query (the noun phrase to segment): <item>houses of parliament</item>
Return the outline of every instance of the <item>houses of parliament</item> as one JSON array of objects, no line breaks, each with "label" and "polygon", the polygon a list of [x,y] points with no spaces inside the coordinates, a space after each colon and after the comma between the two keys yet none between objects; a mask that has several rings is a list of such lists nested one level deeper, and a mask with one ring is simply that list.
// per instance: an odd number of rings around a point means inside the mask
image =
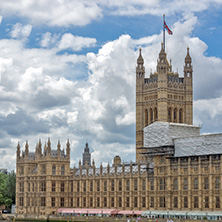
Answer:
[{"label": "houses of parliament", "polygon": [[200,127],[193,125],[193,73],[192,60],[188,49],[184,52],[185,58],[182,78],[177,72],[172,72],[172,64],[168,62],[167,55],[162,44],[157,62],[156,71],[146,78],[145,73],[144,61],[140,48],[135,77],[136,81],[136,162],[122,162],[120,156],[115,156],[111,165],[96,167],[94,161],[91,162],[91,155],[87,142],[83,155],[83,159],[77,168],[70,168],[70,141],[66,142],[66,150],[61,149],[60,141],[58,141],[57,148],[52,149],[50,139],[43,146],[40,139],[37,144],[34,152],[30,152],[28,141],[23,152],[20,145],[17,146],[16,179],[16,215],[51,215],[56,214],[58,208],[94,208],[128,210],[145,210],[206,211],[221,211],[222,207],[222,134],[214,134],[200,135]]}]

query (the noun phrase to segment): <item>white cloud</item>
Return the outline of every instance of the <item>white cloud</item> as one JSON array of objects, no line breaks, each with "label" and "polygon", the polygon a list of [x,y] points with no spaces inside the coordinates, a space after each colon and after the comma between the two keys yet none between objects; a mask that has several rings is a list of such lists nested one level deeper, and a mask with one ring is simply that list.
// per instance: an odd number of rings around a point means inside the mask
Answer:
[{"label": "white cloud", "polygon": [[83,48],[87,47],[91,47],[95,45],[96,41],[96,39],[94,38],[90,38],[78,36],[74,36],[70,33],[65,33],[62,37],[58,45],[59,50],[61,50],[70,48],[75,51],[79,51]]},{"label": "white cloud", "polygon": [[23,25],[20,23],[15,23],[17,24],[13,25],[11,32],[11,37],[14,38],[25,38],[29,37],[30,34],[32,30],[32,26],[30,25]]}]

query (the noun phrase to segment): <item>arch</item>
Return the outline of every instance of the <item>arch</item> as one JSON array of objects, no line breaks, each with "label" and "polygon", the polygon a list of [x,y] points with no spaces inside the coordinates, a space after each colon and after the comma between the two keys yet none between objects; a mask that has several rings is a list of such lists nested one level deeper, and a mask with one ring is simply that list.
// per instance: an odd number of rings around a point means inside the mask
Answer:
[{"label": "arch", "polygon": [[145,109],[145,128],[148,124],[148,111],[149,110]]},{"label": "arch", "polygon": [[183,123],[183,112],[182,108],[180,108],[179,113],[179,123]]},{"label": "arch", "polygon": [[154,120],[157,121],[158,119],[158,110],[156,106],[154,109]]},{"label": "arch", "polygon": [[154,109],[150,108],[150,123],[154,122],[153,121],[153,110]]},{"label": "arch", "polygon": [[173,117],[173,121],[176,122],[177,122],[177,108],[174,108]]},{"label": "arch", "polygon": [[171,115],[172,117],[172,108],[170,106],[168,109],[168,122],[172,122]]}]

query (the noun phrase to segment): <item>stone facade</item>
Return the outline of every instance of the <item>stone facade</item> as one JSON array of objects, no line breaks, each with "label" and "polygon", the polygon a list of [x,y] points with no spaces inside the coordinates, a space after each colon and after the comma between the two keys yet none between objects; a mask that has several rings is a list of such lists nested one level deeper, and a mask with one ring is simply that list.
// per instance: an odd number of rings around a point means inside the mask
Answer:
[{"label": "stone facade", "polygon": [[200,135],[200,128],[192,125],[192,67],[188,48],[184,69],[184,77],[179,77],[177,73],[173,73],[171,67],[166,58],[166,54],[162,48],[158,58],[157,71],[146,79],[141,52],[137,61],[136,76],[136,162],[122,162],[120,157],[116,156],[113,161],[113,165],[101,166],[97,169],[94,161],[89,160],[88,144],[83,156],[83,162],[79,161],[79,167],[70,169],[70,142],[66,142],[66,152],[61,149],[60,140],[56,149],[52,149],[50,139],[45,145],[43,151],[41,141],[37,143],[35,152],[30,152],[28,142],[26,142],[25,151],[21,151],[20,145],[17,146],[16,181],[16,216],[33,215],[44,215],[55,214],[58,208],[92,208],[128,210],[175,210],[198,211],[222,211],[222,175],[222,134]]}]

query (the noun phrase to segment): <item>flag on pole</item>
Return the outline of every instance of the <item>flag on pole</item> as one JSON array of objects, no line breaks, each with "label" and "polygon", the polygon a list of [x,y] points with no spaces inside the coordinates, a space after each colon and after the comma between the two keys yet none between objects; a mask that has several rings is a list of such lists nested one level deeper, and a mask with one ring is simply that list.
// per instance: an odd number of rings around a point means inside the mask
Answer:
[{"label": "flag on pole", "polygon": [[164,28],[167,29],[168,33],[168,34],[172,35],[173,33],[169,28],[164,20]]}]

